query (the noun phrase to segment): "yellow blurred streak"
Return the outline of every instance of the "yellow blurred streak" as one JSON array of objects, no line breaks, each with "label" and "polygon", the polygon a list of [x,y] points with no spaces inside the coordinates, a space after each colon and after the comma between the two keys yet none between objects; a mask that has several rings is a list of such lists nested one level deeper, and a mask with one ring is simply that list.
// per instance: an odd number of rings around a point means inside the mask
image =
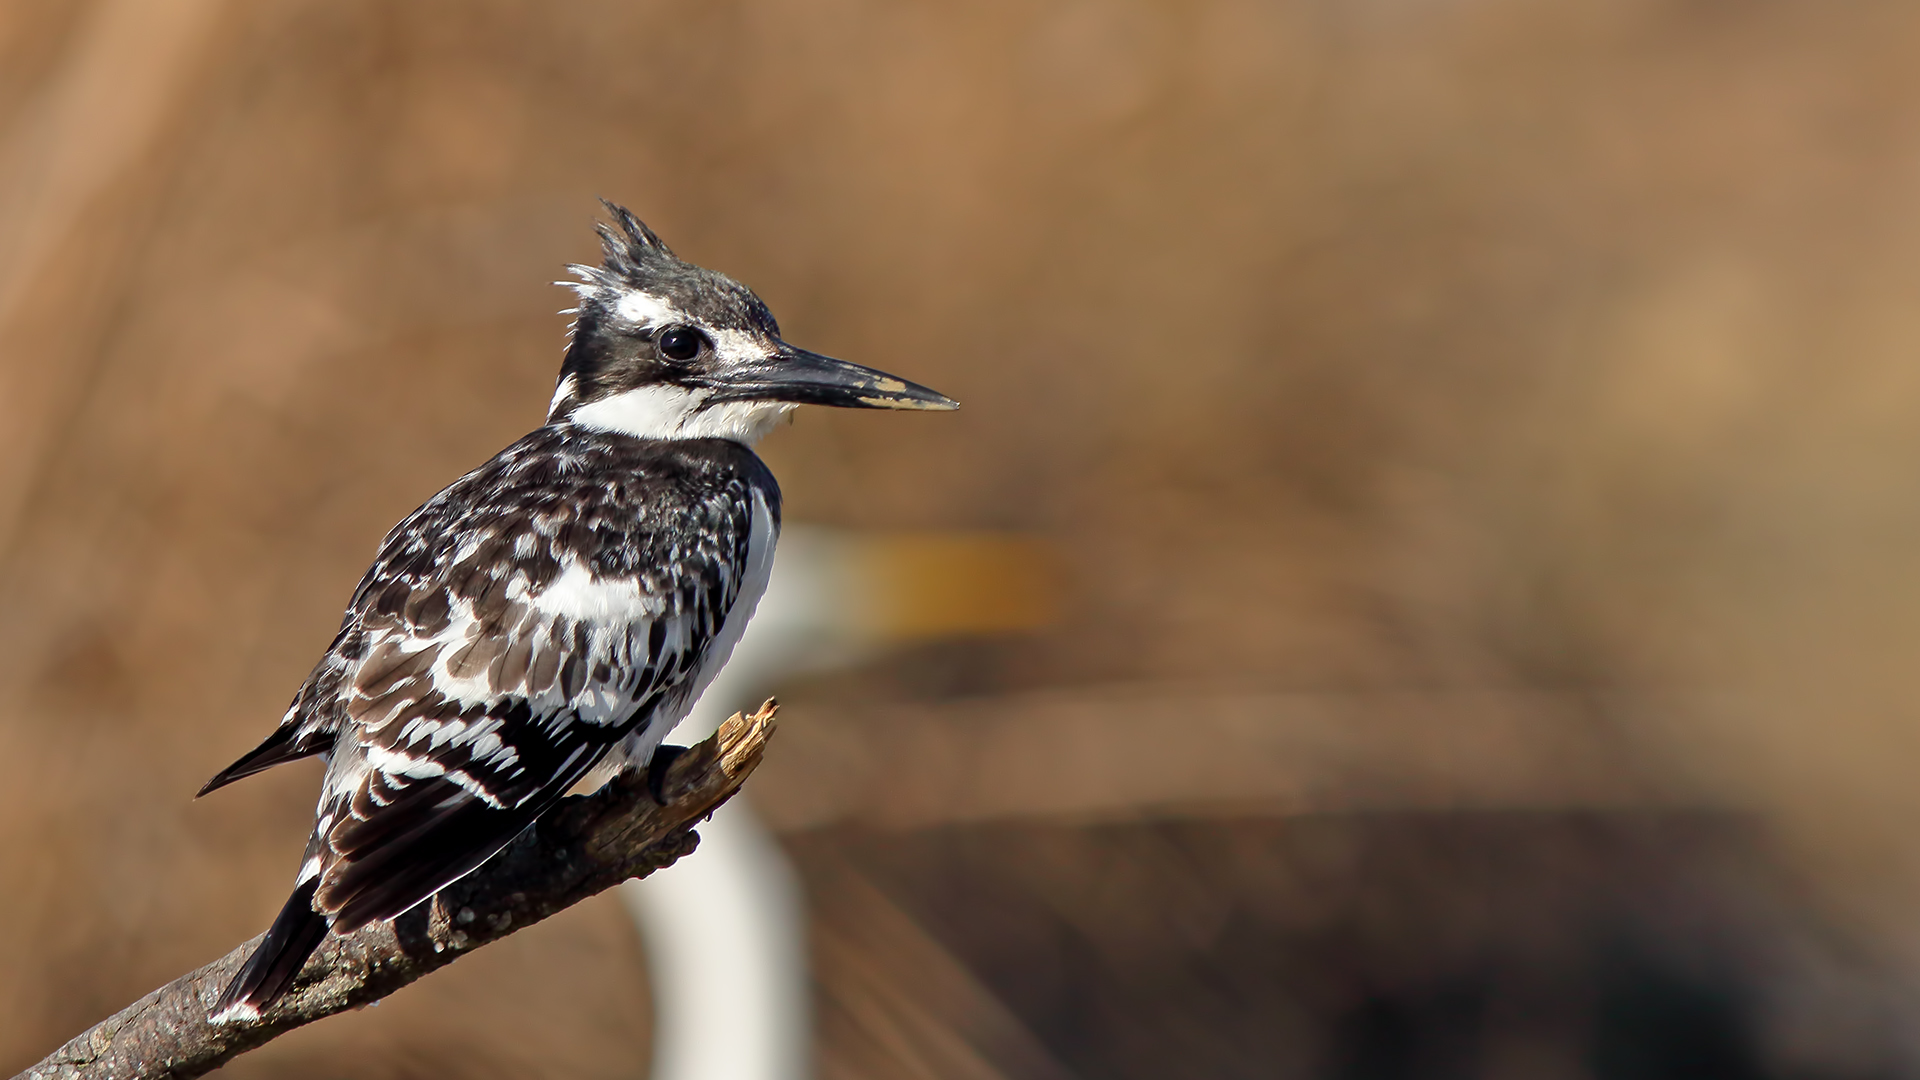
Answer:
[{"label": "yellow blurred streak", "polygon": [[1038,628],[1057,620],[1061,599],[1055,554],[1047,543],[1033,537],[986,532],[889,534],[860,540],[857,569],[865,581],[871,625],[883,638],[912,639],[997,634]]}]

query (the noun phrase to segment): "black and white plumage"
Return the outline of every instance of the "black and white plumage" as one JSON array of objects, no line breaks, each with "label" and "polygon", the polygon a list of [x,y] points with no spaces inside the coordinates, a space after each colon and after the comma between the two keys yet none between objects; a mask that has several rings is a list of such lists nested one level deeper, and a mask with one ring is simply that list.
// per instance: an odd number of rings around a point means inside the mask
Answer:
[{"label": "black and white plumage", "polygon": [[321,753],[328,762],[315,823],[293,893],[268,934],[215,1007],[216,1018],[252,1017],[280,998],[323,937],[400,915],[483,863],[578,783],[645,765],[729,656],[767,582],[780,525],[781,491],[751,445],[798,404],[950,410],[954,403],[926,388],[786,345],[765,305],[744,286],[680,260],[626,210],[607,204],[620,229],[601,228],[605,264],[573,267],[580,303],[547,422],[435,496],[393,529],[349,602],[340,630],[271,737],[210,780],[201,794],[280,763]]}]

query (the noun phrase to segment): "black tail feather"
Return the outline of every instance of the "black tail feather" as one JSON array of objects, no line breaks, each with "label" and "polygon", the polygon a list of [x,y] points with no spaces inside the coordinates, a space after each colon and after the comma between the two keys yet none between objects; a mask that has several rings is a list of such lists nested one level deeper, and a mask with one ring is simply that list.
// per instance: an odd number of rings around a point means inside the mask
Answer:
[{"label": "black tail feather", "polygon": [[259,945],[213,1007],[212,1015],[218,1019],[239,1007],[256,1015],[263,1012],[286,993],[307,959],[326,936],[329,926],[327,919],[313,909],[313,899],[318,882],[317,878],[299,885],[290,897]]}]

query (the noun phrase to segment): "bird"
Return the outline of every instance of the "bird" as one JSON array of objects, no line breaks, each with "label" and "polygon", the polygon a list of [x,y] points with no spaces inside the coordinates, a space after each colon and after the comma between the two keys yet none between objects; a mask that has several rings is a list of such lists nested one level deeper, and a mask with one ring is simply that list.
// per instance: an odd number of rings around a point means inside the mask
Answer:
[{"label": "bird", "polygon": [[573,790],[646,768],[733,651],[768,581],[783,510],[779,484],[753,447],[799,405],[945,411],[959,406],[926,386],[787,344],[763,300],[733,279],[683,260],[626,208],[602,200],[613,224],[598,223],[603,263],[567,267],[578,300],[546,422],[433,496],[389,531],[349,601],[338,631],[270,736],[204,785],[200,796],[279,764],[318,755],[326,764],[315,819],[291,896],[209,1013],[217,1023],[255,1019],[287,993],[308,957],[327,938],[400,916],[480,866]]}]

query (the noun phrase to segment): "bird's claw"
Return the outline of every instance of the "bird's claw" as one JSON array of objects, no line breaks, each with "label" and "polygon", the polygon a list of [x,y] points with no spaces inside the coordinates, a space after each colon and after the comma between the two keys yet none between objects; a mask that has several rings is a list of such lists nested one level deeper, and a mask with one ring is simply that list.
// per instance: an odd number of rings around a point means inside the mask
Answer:
[{"label": "bird's claw", "polygon": [[653,800],[664,808],[669,802],[664,790],[668,772],[675,761],[688,751],[688,747],[670,744],[663,744],[657,747],[649,763],[646,781],[648,791]]}]

